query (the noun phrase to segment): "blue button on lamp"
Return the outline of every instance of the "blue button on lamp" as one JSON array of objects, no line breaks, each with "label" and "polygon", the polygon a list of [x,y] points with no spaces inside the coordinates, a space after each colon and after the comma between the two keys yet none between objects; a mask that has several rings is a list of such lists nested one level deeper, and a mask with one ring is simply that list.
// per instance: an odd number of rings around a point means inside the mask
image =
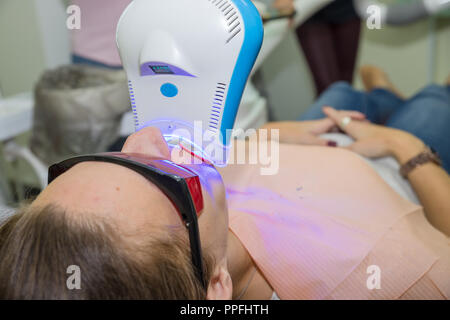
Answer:
[{"label": "blue button on lamp", "polygon": [[171,98],[177,96],[178,92],[178,89],[174,84],[168,83],[161,85],[161,93],[166,97]]}]

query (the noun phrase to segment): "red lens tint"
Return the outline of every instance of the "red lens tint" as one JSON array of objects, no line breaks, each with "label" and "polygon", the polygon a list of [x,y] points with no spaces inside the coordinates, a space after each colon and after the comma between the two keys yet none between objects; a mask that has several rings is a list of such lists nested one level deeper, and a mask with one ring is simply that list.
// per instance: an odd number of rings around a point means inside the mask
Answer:
[{"label": "red lens tint", "polygon": [[197,215],[199,217],[204,207],[204,203],[202,193],[200,181],[198,176],[197,176],[185,179],[187,183],[192,199],[194,203]]}]

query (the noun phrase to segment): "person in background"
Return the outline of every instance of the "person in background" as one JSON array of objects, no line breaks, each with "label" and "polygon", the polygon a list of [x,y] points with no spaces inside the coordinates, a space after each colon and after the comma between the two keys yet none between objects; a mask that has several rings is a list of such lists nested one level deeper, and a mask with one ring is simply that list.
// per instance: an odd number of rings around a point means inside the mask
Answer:
[{"label": "person in background", "polygon": [[[352,0],[334,0],[328,5],[316,13],[296,29],[297,38],[304,52],[307,61],[311,70],[317,93],[319,95],[332,84],[338,81],[344,81],[352,83],[354,74],[359,43],[361,26],[361,21],[354,8]],[[280,10],[293,7],[293,0],[274,0],[274,7]]]}]

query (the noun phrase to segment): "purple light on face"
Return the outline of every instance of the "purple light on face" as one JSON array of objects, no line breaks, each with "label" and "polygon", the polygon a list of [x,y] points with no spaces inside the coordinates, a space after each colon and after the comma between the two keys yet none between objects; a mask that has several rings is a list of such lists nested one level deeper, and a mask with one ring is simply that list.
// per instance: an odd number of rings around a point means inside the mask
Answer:
[{"label": "purple light on face", "polygon": [[159,62],[146,62],[141,65],[141,76],[146,76],[169,75],[184,76],[191,77],[197,77],[182,69],[170,64]]}]

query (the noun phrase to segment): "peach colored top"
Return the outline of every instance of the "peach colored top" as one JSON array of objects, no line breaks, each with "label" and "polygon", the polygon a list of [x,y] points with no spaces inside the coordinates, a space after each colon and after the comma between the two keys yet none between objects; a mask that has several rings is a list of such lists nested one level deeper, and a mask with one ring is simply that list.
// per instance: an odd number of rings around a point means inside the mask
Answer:
[{"label": "peach colored top", "polygon": [[122,13],[132,0],[72,0],[72,4],[80,6],[81,12],[81,26],[80,30],[72,30],[72,41],[73,53],[77,55],[109,65],[116,66],[120,66],[121,62],[116,44],[116,30],[119,19]]},{"label": "peach colored top", "polygon": [[[260,175],[260,165],[231,165],[221,170],[227,187],[230,218],[230,228],[242,242],[270,284],[281,299],[446,299],[450,296],[450,240],[427,222],[422,208],[404,199],[394,192],[362,158],[345,150],[320,147],[285,145],[280,145],[280,168],[278,174],[271,176]],[[373,264],[380,268],[380,289],[368,289],[367,282],[370,275],[367,270]]]}]

